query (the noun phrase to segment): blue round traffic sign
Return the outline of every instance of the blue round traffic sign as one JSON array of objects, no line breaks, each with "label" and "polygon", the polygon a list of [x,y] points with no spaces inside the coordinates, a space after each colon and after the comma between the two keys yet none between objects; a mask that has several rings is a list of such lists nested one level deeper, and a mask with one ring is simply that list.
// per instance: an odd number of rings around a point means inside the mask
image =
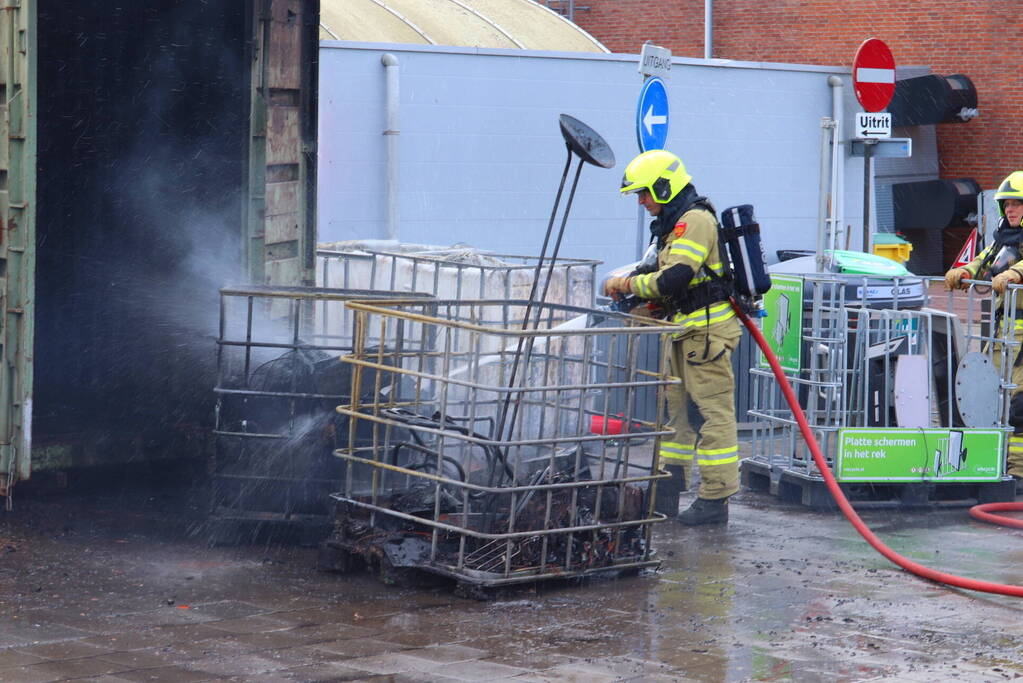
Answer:
[{"label": "blue round traffic sign", "polygon": [[668,131],[669,109],[668,98],[663,81],[657,77],[652,77],[645,81],[639,95],[636,120],[637,141],[641,152],[656,149],[663,149],[667,138]]}]

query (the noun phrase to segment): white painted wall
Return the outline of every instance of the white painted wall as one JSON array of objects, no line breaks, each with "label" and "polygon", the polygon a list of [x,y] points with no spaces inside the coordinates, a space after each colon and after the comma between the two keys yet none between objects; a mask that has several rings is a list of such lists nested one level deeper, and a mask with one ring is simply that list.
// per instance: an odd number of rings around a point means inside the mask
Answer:
[{"label": "white painted wall", "polygon": [[[385,81],[381,55],[390,52],[400,63],[399,239],[404,242],[447,245],[462,242],[481,249],[529,255],[538,255],[566,157],[557,117],[566,112],[591,126],[609,141],[618,161],[612,170],[585,166],[566,230],[562,256],[602,259],[608,269],[636,258],[637,212],[635,198],[618,195],[623,168],[636,153],[636,101],[642,84],[637,55],[598,55],[323,41],[320,52],[318,241],[385,238],[387,227],[385,184]],[[817,230],[821,118],[833,114],[829,74],[843,79],[845,122],[857,111],[848,69],[675,58],[667,86],[671,110],[667,148],[682,157],[699,191],[709,196],[719,210],[742,202],[755,205],[771,261],[777,249],[815,247]],[[845,156],[845,223],[853,225],[853,249],[857,248],[862,224],[862,160]]]}]

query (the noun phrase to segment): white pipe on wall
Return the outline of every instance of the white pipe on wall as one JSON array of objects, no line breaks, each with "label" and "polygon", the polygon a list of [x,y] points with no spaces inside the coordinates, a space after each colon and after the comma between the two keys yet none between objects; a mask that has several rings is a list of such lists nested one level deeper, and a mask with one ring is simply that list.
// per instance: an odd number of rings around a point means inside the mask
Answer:
[{"label": "white pipe on wall", "polygon": [[834,127],[832,131],[831,185],[830,189],[831,203],[831,239],[830,250],[841,249],[845,245],[838,240],[844,232],[843,201],[844,188],[843,177],[844,156],[842,152],[844,83],[840,77],[832,75],[828,79],[828,84],[832,90],[832,113],[831,117],[834,122]]},{"label": "white pipe on wall", "polygon": [[829,214],[828,199],[830,191],[828,186],[831,176],[829,169],[829,142],[834,123],[829,117],[822,117],[821,122],[819,186],[818,195],[818,223],[815,260],[816,266],[816,272],[821,273],[824,269],[826,244],[825,239],[828,229],[828,220]]},{"label": "white pipe on wall", "polygon": [[704,58],[709,59],[713,57],[713,45],[712,41],[713,29],[713,0],[705,0],[705,15],[704,38]]},{"label": "white pipe on wall", "polygon": [[394,54],[386,53],[380,59],[385,68],[386,88],[386,127],[382,134],[387,138],[386,151],[386,194],[387,216],[387,240],[397,240],[399,216],[398,207],[398,150],[400,93],[399,88],[399,60]]}]

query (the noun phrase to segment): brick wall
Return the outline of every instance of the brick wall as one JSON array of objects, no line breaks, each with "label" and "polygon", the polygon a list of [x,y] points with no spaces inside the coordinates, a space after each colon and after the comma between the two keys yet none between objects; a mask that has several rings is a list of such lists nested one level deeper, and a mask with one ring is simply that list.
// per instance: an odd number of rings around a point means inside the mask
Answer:
[{"label": "brick wall", "polygon": [[[994,188],[1009,172],[1023,168],[1023,90],[1019,42],[1014,30],[1023,16],[1023,4],[1017,0],[898,0],[847,2],[840,0],[714,0],[713,57],[733,60],[851,66],[856,49],[866,38],[877,37],[889,44],[897,64],[927,66],[937,75],[966,74],[977,88],[980,116],[969,122],[938,125],[938,145],[942,178],[973,177],[984,189]],[[670,48],[675,56],[702,58],[704,53],[704,1],[698,0],[587,0],[575,4],[589,8],[576,11],[575,21],[614,52],[638,53],[645,40]]]}]

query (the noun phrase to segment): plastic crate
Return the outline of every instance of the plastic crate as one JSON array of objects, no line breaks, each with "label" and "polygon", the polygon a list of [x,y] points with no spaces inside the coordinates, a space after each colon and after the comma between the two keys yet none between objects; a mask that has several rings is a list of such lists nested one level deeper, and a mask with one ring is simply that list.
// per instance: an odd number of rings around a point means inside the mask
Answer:
[{"label": "plastic crate", "polygon": [[874,234],[874,240],[873,253],[877,255],[885,257],[900,263],[904,263],[909,259],[913,246],[909,242],[895,234],[884,233]]}]

